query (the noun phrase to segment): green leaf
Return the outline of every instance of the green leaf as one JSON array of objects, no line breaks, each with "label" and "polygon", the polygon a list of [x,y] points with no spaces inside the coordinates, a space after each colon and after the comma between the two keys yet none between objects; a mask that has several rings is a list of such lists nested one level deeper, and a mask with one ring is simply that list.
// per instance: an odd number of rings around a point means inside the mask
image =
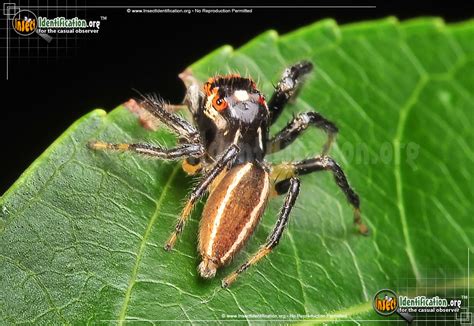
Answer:
[{"label": "green leaf", "polygon": [[[180,163],[151,160],[128,154],[93,152],[84,146],[91,139],[118,142],[145,140],[172,145],[175,138],[164,130],[154,133],[142,129],[133,115],[121,106],[109,113],[97,109],[80,119],[40,156],[0,200],[0,322],[5,323],[74,323],[133,320],[151,321],[172,320],[263,319],[249,314],[275,315],[272,319],[292,319],[291,315],[323,315],[313,321],[341,319],[376,319],[370,301],[377,290],[384,288],[410,292],[407,287],[418,286],[418,291],[439,293],[430,289],[436,276],[440,291],[467,288],[467,280],[474,284],[472,272],[467,269],[467,255],[474,242],[472,169],[474,161],[473,107],[474,103],[474,25],[472,21],[446,26],[440,19],[421,19],[400,23],[392,18],[338,27],[333,20],[325,20],[280,37],[273,30],[263,34],[237,50],[224,46],[192,65],[191,70],[201,81],[216,73],[236,71],[253,76],[267,95],[285,67],[301,59],[310,59],[317,66],[297,100],[282,116],[271,132],[278,131],[295,112],[317,110],[339,126],[340,133],[331,153],[338,160],[361,197],[363,217],[373,232],[369,237],[358,236],[352,225],[352,211],[330,175],[323,172],[302,177],[302,190],[287,231],[276,250],[256,266],[250,269],[228,290],[220,289],[220,281],[263,243],[274,222],[283,198],[271,202],[255,235],[246,249],[210,282],[197,277],[197,232],[202,203],[195,211],[174,251],[166,254],[162,246],[174,224],[193,181],[181,171]],[[319,131],[309,131],[290,148],[268,159],[274,162],[308,157],[318,153],[325,138]]]}]

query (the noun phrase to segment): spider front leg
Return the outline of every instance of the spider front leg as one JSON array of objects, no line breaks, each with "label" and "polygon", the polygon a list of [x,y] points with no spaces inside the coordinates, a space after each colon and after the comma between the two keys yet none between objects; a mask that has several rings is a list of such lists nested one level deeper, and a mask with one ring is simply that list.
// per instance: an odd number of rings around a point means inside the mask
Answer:
[{"label": "spider front leg", "polygon": [[190,194],[185,206],[182,211],[174,230],[164,246],[165,250],[169,251],[173,248],[178,236],[182,231],[195,203],[208,189],[217,176],[226,168],[228,163],[232,161],[236,157],[239,152],[238,145],[232,144],[220,157],[216,162],[212,168],[203,178]]},{"label": "spider front leg", "polygon": [[163,148],[161,147],[143,143],[110,143],[98,141],[92,141],[88,143],[88,147],[94,150],[117,151],[122,152],[129,151],[134,152],[155,158],[167,160],[171,160],[186,157],[193,157],[200,158],[204,153],[204,148],[199,144],[185,144],[169,149]]},{"label": "spider front leg", "polygon": [[271,117],[271,125],[275,122],[282,112],[284,108],[291,98],[295,95],[302,80],[302,77],[312,71],[313,67],[312,63],[308,61],[302,61],[286,69],[277,85],[274,93],[270,99],[268,103],[268,107],[270,111]]},{"label": "spider front leg", "polygon": [[139,143],[133,144],[127,144],[121,143],[117,144],[98,141],[92,141],[88,143],[89,148],[96,150],[131,151],[162,159],[173,159],[187,157],[200,158],[203,154],[204,150],[200,142],[200,137],[199,133],[193,125],[179,116],[167,110],[167,104],[163,101],[147,94],[138,105],[142,108],[155,119],[163,123],[176,134],[179,138],[181,145],[171,149],[165,149],[161,147],[148,144],[143,144]]},{"label": "spider front leg", "polygon": [[[144,128],[153,131],[157,131],[160,125],[161,121],[140,105],[136,100],[133,98],[124,103],[124,106],[131,112],[137,116],[140,123]],[[166,104],[162,107],[168,112],[173,113],[183,110],[187,106],[184,104],[176,104],[178,105],[170,104]]]},{"label": "spider front leg", "polygon": [[313,126],[327,132],[328,138],[322,150],[322,155],[327,154],[334,139],[337,134],[338,130],[334,123],[326,119],[318,113],[314,112],[309,112],[305,113],[301,113],[291,121],[267,143],[267,155],[276,152],[285,148],[289,145],[310,126]]},{"label": "spider front leg", "polygon": [[272,170],[272,177],[275,183],[275,190],[276,194],[284,194],[290,186],[290,181],[293,176],[298,176],[319,171],[328,171],[333,174],[335,182],[343,192],[354,211],[354,223],[358,228],[359,232],[364,235],[367,235],[369,231],[367,226],[362,221],[360,209],[360,200],[358,194],[351,188],[341,167],[330,157],[324,155],[298,162],[288,163],[284,163],[274,166]]},{"label": "spider front leg", "polygon": [[243,264],[235,271],[225,278],[222,282],[222,287],[227,288],[234,282],[239,275],[271,252],[273,248],[277,246],[289,219],[290,213],[295,204],[297,196],[299,195],[300,183],[299,178],[293,177],[289,179],[289,185],[286,198],[276,223],[272,232],[267,239],[266,243],[246,262]]},{"label": "spider front leg", "polygon": [[195,116],[199,110],[203,100],[203,94],[198,80],[187,70],[179,75],[186,87],[186,94],[184,98],[183,104],[170,104],[163,101],[155,96],[147,95],[142,95],[143,99],[139,101],[131,99],[124,104],[131,112],[137,115],[142,125],[147,129],[157,131],[160,121],[174,131],[179,133],[183,131],[195,137],[195,132],[188,122],[177,115],[175,113],[186,108],[189,109],[184,113],[188,112]]},{"label": "spider front leg", "polygon": [[199,158],[204,154],[204,149],[200,141],[200,137],[199,133],[193,125],[179,116],[167,110],[164,101],[152,96],[148,95],[143,98],[139,105],[155,118],[162,122],[169,128],[178,135],[181,144],[175,148],[167,149],[154,145],[138,143],[129,144],[121,143],[116,144],[99,141],[92,141],[88,143],[88,147],[95,150],[126,151],[130,151],[161,159],[174,159],[186,157]]},{"label": "spider front leg", "polygon": [[181,141],[183,140],[190,143],[200,143],[200,137],[199,133],[193,125],[189,122],[182,118],[178,115],[171,112],[169,112],[165,109],[166,105],[163,100],[153,96],[145,95],[140,103],[141,106],[175,133],[179,136]]}]

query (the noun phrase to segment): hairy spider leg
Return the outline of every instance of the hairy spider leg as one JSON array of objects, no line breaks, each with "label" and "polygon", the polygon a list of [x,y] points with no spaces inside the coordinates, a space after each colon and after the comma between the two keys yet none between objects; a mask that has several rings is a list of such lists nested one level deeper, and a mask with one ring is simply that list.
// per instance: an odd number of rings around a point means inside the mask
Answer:
[{"label": "hairy spider leg", "polygon": [[322,151],[322,155],[327,154],[337,134],[338,130],[334,123],[324,118],[321,114],[314,112],[308,112],[304,113],[301,113],[291,121],[279,132],[270,140],[267,143],[267,155],[281,150],[293,143],[295,139],[301,135],[309,126],[313,126],[326,132],[328,137]]},{"label": "hairy spider leg", "polygon": [[169,251],[173,248],[178,236],[182,231],[196,201],[205,193],[216,178],[238,154],[239,150],[238,146],[232,143],[228,148],[220,157],[209,171],[192,191],[189,196],[173,232],[164,246],[165,250]]},{"label": "hairy spider leg", "polygon": [[295,204],[297,196],[299,195],[300,183],[299,178],[293,177],[289,179],[288,192],[276,223],[265,244],[261,248],[236,270],[225,278],[222,280],[222,287],[227,288],[233,283],[240,274],[259,261],[271,252],[273,248],[277,246],[289,219],[290,213]]},{"label": "hairy spider leg", "polygon": [[354,211],[354,223],[358,228],[359,232],[364,235],[368,235],[369,229],[362,221],[360,209],[360,200],[358,194],[351,188],[341,167],[329,156],[319,156],[317,157],[297,162],[279,164],[272,167],[271,176],[272,180],[274,180],[274,194],[284,194],[290,186],[291,177],[303,175],[319,171],[328,171],[332,172],[335,182],[343,192]]},{"label": "hairy spider leg", "polygon": [[144,95],[142,100],[139,104],[148,112],[159,120],[179,137],[180,141],[184,140],[190,143],[200,143],[200,135],[197,129],[189,122],[178,115],[171,112],[168,112],[165,108],[166,104],[160,99],[151,95]]},{"label": "hairy spider leg", "polygon": [[301,83],[304,76],[305,75],[312,71],[313,67],[312,63],[308,61],[302,61],[287,68],[282,75],[282,76],[276,87],[275,91],[270,99],[268,103],[268,107],[270,111],[271,117],[271,125],[275,122],[282,112],[286,105],[290,100],[290,99],[296,95],[298,88]]},{"label": "hairy spider leg", "polygon": [[[142,106],[133,98],[124,103],[124,106],[131,112],[137,116],[140,123],[144,128],[153,131],[157,131],[161,123],[161,121]],[[167,112],[174,113],[180,111],[187,107],[185,104],[169,104],[167,103],[162,106]]]},{"label": "hairy spider leg", "polygon": [[186,157],[193,157],[200,158],[204,153],[204,149],[202,145],[198,144],[185,144],[169,149],[149,144],[141,143],[110,143],[99,141],[92,141],[88,143],[88,147],[94,150],[117,151],[123,152],[128,151],[134,152],[158,159],[171,160]]}]

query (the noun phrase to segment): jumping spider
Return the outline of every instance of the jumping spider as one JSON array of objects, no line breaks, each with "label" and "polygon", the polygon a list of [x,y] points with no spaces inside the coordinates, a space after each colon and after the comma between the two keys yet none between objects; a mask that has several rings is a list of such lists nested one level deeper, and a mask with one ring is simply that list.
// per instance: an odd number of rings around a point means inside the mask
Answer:
[{"label": "jumping spider", "polygon": [[[271,139],[269,133],[269,128],[277,119],[288,102],[296,92],[304,76],[312,70],[313,66],[310,62],[302,61],[286,69],[277,85],[274,93],[268,103],[252,79],[233,74],[209,78],[202,89],[194,78],[190,78],[184,102],[194,118],[192,124],[174,113],[170,106],[153,96],[143,96],[139,103],[149,117],[153,117],[174,131],[179,138],[179,145],[170,149],[143,143],[115,144],[93,141],[88,144],[90,148],[97,150],[131,151],[160,159],[183,159],[183,170],[192,175],[200,172],[203,176],[190,194],[175,228],[165,246],[166,251],[171,250],[183,228],[195,203],[208,191],[209,196],[203,210],[199,233],[199,249],[202,261],[197,268],[202,278],[214,278],[217,269],[229,263],[245,244],[258,224],[271,195],[287,194],[273,230],[266,242],[250,259],[222,281],[222,286],[227,287],[234,282],[238,275],[267,255],[278,243],[300,190],[299,176],[318,171],[331,171],[336,182],[354,209],[354,222],[363,235],[369,230],[361,221],[358,196],[349,185],[341,168],[333,159],[326,155],[338,130],[334,124],[315,112],[300,113]],[[326,132],[328,138],[321,155],[302,161],[273,165],[265,160],[265,156],[286,148],[311,125]]]}]

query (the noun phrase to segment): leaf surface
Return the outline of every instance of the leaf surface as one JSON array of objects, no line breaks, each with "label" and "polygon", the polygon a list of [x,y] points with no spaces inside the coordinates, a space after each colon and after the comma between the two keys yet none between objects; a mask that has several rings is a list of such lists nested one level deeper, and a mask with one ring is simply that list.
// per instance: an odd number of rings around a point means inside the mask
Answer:
[{"label": "leaf surface", "polygon": [[[309,59],[316,64],[315,72],[307,81],[296,102],[287,109],[271,131],[276,132],[297,112],[317,110],[338,125],[340,133],[331,154],[343,167],[351,183],[361,196],[363,217],[372,231],[369,237],[358,236],[352,225],[352,211],[329,174],[319,173],[302,177],[302,190],[287,231],[275,252],[247,272],[228,290],[220,289],[220,280],[241,263],[263,243],[275,222],[283,198],[278,198],[270,203],[259,228],[244,251],[212,281],[202,281],[197,275],[197,232],[202,203],[195,211],[174,251],[168,254],[161,248],[174,224],[193,180],[184,174],[179,163],[156,161],[133,155],[92,152],[84,146],[91,138],[114,142],[148,141],[174,145],[174,136],[163,130],[153,133],[142,129],[133,115],[121,106],[107,114],[101,110],[95,110],[75,123],[33,163],[0,200],[0,322],[73,323],[137,320],[155,322],[178,319],[184,321],[241,319],[250,322],[265,318],[291,321],[293,315],[322,315],[321,321],[335,319],[377,318],[369,303],[376,291],[382,288],[405,290],[409,283],[427,288],[430,277],[452,278],[465,289],[472,274],[467,269],[467,251],[474,243],[472,168],[474,161],[473,107],[474,103],[474,25],[472,21],[446,26],[440,19],[419,19],[402,23],[391,18],[339,27],[331,20],[324,20],[283,36],[269,30],[237,50],[224,46],[189,67],[197,78],[204,80],[211,75],[236,71],[253,76],[268,98],[283,69],[301,59]],[[318,153],[325,137],[316,131],[309,131],[290,148],[267,159],[274,162],[310,157]],[[251,314],[274,315],[260,318]]]}]

